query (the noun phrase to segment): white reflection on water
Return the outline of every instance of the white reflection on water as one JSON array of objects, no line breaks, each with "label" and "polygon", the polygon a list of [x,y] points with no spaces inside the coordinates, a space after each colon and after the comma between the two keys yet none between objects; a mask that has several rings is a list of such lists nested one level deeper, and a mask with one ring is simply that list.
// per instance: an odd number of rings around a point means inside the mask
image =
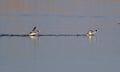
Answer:
[{"label": "white reflection on water", "polygon": [[90,40],[95,40],[96,39],[95,36],[88,36],[86,37]]},{"label": "white reflection on water", "polygon": [[37,36],[30,36],[28,37],[32,40],[39,40],[39,37]]}]

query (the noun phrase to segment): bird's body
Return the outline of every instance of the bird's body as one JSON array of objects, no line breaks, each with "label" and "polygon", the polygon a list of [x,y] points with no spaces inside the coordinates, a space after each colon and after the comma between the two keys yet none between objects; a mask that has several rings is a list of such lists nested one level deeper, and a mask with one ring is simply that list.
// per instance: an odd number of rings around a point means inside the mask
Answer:
[{"label": "bird's body", "polygon": [[37,35],[40,31],[35,29],[38,27],[33,27],[33,29],[28,35],[32,36]]},{"label": "bird's body", "polygon": [[87,32],[87,36],[88,34],[90,36],[95,34],[98,30],[90,30]]},{"label": "bird's body", "polygon": [[39,31],[33,32],[33,31],[28,34],[30,35],[36,35],[40,32]]}]

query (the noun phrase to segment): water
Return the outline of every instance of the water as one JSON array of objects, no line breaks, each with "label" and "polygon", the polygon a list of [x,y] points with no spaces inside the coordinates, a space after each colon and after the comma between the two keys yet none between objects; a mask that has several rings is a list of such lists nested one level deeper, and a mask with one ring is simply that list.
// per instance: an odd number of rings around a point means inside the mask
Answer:
[{"label": "water", "polygon": [[[120,32],[120,26],[119,21],[120,23],[119,6],[120,6],[119,2],[107,1],[108,0],[102,1],[97,1],[91,2],[83,1],[81,0],[82,3],[80,4],[76,1],[54,1],[50,2],[44,1],[40,1],[43,3],[38,4],[39,0],[29,1],[24,1],[24,9],[23,6],[19,7],[20,4],[23,4],[23,0],[21,1],[17,1],[15,2],[16,6],[12,6],[12,2],[7,4],[9,6],[5,6],[7,0],[5,1],[1,1],[2,5],[0,13],[0,35],[3,34],[7,34],[7,36],[0,36],[0,72],[118,72],[120,71],[119,66],[120,68],[120,56],[119,58],[120,52],[120,41],[119,36],[120,38],[119,30]],[[47,36],[40,36],[36,37],[32,36],[18,36],[16,35],[27,34],[32,30],[33,26],[37,26],[40,31],[40,35],[49,35]],[[92,30],[98,29],[99,31],[93,36],[89,36],[84,35],[89,29],[94,29]],[[60,34],[65,34],[62,36],[55,36],[58,35],[62,35]],[[76,34],[80,34],[80,36],[76,36]],[[63,2],[62,6],[59,4]],[[13,11],[15,10],[19,11],[17,12]],[[10,36],[12,35],[10,34],[14,35],[16,36]],[[52,34],[53,36],[48,36]],[[69,36],[64,36],[66,35],[71,35]],[[47,3],[47,6],[44,5]],[[73,4],[72,6],[70,5]]]}]

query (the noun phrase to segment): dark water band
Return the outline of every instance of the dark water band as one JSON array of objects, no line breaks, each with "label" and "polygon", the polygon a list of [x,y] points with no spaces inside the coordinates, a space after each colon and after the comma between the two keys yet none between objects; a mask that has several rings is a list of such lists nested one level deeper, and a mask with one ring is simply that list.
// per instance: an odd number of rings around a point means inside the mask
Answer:
[{"label": "dark water band", "polygon": [[22,34],[0,34],[0,37],[7,36],[21,36],[25,37],[26,36],[88,36],[85,34],[42,34],[34,35]]}]

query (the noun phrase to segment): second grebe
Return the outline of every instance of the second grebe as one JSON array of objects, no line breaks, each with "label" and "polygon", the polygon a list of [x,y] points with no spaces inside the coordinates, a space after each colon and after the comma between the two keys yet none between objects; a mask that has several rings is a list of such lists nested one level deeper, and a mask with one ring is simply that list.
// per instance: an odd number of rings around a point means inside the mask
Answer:
[{"label": "second grebe", "polygon": [[40,31],[35,29],[38,27],[34,26],[36,27],[33,27],[33,29],[28,35],[32,36],[37,35]]},{"label": "second grebe", "polygon": [[97,32],[99,31],[97,30],[89,30],[87,33],[87,35],[93,35]]}]

